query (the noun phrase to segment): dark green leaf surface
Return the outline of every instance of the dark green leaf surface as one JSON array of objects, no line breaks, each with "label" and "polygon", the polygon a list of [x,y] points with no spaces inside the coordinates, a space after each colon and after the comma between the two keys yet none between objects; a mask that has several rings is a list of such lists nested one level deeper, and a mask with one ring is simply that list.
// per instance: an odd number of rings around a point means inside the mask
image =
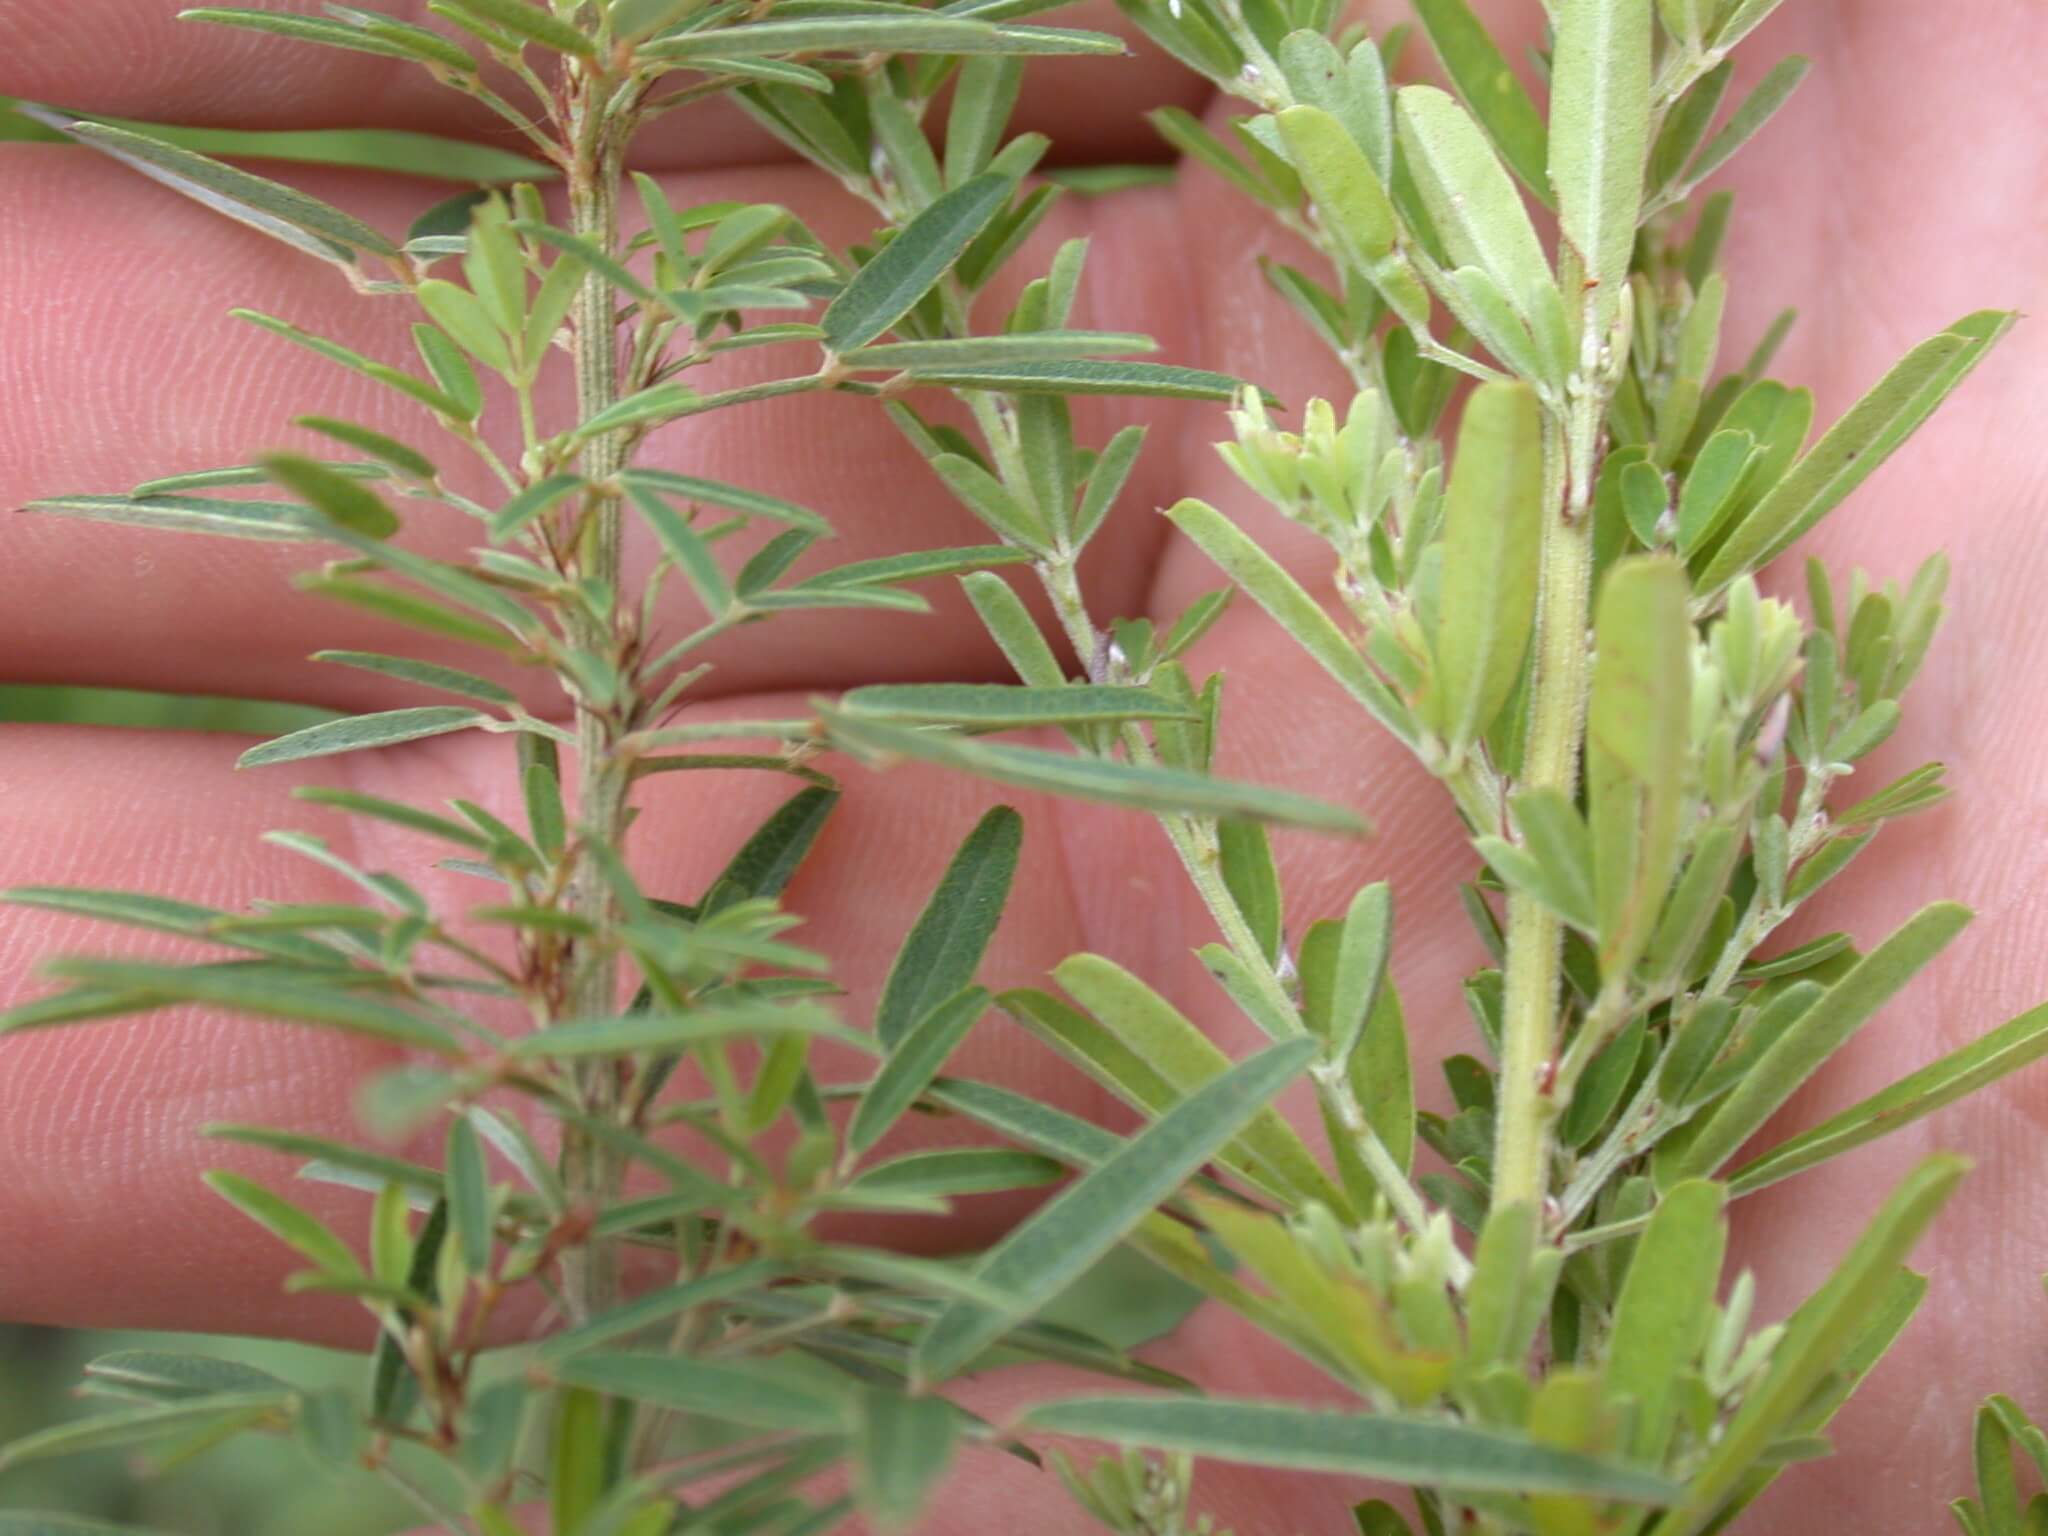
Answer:
[{"label": "dark green leaf surface", "polygon": [[875,1011],[875,1036],[891,1050],[937,1006],[970,985],[1000,919],[1015,873],[1022,842],[1023,820],[1011,807],[998,806],[987,813],[961,844],[894,959]]}]

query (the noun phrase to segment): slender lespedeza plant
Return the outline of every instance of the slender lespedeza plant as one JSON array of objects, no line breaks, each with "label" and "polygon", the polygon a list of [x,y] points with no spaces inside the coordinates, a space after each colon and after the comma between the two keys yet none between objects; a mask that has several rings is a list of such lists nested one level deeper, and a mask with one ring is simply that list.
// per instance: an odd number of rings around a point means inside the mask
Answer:
[{"label": "slender lespedeza plant", "polygon": [[[1232,147],[1174,111],[1158,126],[1312,242],[1331,270],[1264,273],[1342,360],[1359,392],[1283,434],[1256,388],[1130,356],[1145,338],[1068,328],[1086,245],[1064,245],[994,333],[974,333],[969,308],[1044,215],[1054,189],[1024,186],[1047,141],[1006,133],[1024,54],[1115,51],[1114,39],[1025,23],[1035,1],[431,0],[448,34],[333,5],[327,18],[210,8],[197,19],[408,59],[507,118],[563,184],[564,224],[531,185],[442,205],[400,242],[304,195],[117,126],[68,123],[69,132],[341,269],[373,302],[414,303],[423,376],[257,314],[254,324],[407,396],[473,466],[447,477],[418,448],[352,422],[308,419],[353,458],[293,456],[34,506],[42,512],[341,548],[306,587],[560,680],[567,727],[488,676],[400,656],[321,654],[464,701],[342,718],[254,748],[256,766],[477,729],[508,735],[527,823],[309,786],[303,799],[412,830],[489,887],[476,908],[442,914],[397,873],[357,868],[302,833],[272,837],[356,882],[365,903],[220,911],[133,893],[35,887],[11,900],[180,934],[226,955],[197,965],[61,960],[66,989],[0,1018],[17,1031],[191,1003],[399,1042],[419,1056],[365,1095],[380,1137],[443,1130],[438,1166],[278,1128],[212,1127],[369,1194],[367,1259],[307,1211],[244,1177],[212,1182],[309,1261],[293,1286],[359,1297],[377,1340],[364,1395],[310,1391],[202,1356],[113,1355],[90,1376],[120,1407],[7,1447],[0,1462],[130,1441],[173,1459],[240,1431],[295,1431],[322,1456],[383,1471],[444,1528],[503,1536],[533,1498],[559,1533],[808,1532],[914,1524],[962,1445],[1029,1457],[1037,1433],[1081,1434],[1129,1448],[1065,1479],[1094,1518],[1132,1536],[1197,1531],[1196,1456],[1407,1482],[1425,1531],[1688,1534],[1721,1529],[1816,1437],[1910,1317],[1924,1284],[1901,1263],[1963,1170],[1938,1156],[1907,1177],[1825,1285],[1784,1323],[1754,1327],[1749,1277],[1722,1284],[1726,1205],[1937,1108],[2048,1050],[2048,1018],[2030,1013],[1804,1134],[1743,1158],[1770,1115],[1963,925],[1961,908],[1931,906],[1865,954],[1837,934],[1765,958],[1768,938],[1887,822],[1942,795],[1935,766],[1843,806],[1833,784],[1889,734],[1942,612],[1938,558],[1901,592],[1810,572],[1807,619],[1753,579],[1905,439],[1999,338],[2010,317],[1979,313],[1920,346],[1810,449],[1811,395],[1764,377],[1782,324],[1740,368],[1717,371],[1727,199],[1692,196],[1791,92],[1804,62],[1777,66],[1716,134],[1732,49],[1777,0],[1555,1],[1545,120],[1462,0],[1416,6],[1459,96],[1387,81],[1400,40],[1338,31],[1335,0],[1126,0],[1156,42],[1255,108]],[[1076,561],[1123,491],[1144,433],[1079,446],[1065,397],[1102,392],[1235,400],[1225,460],[1259,496],[1330,543],[1337,570],[1322,600],[1212,507],[1184,500],[1171,519],[1444,783],[1485,862],[1465,905],[1497,963],[1465,987],[1488,1056],[1446,1061],[1455,1117],[1417,1112],[1384,885],[1293,931],[1262,823],[1357,830],[1348,811],[1210,777],[1223,679],[1186,670],[1229,588],[1164,627],[1092,616]],[[967,838],[901,949],[867,1028],[849,1027],[777,899],[833,808],[832,754],[908,759],[1153,812],[1219,929],[1201,959],[1271,1046],[1235,1064],[1144,980],[1094,954],[1055,968],[1064,997],[974,983],[1015,869],[1022,821],[998,807]],[[825,390],[872,396],[998,541],[788,576],[826,519],[752,489],[639,464],[648,437],[680,418]],[[1037,1313],[1119,1241],[1234,1309],[1357,1395],[1351,1413],[1152,1390],[1065,1398],[994,1425],[948,1400],[947,1383],[994,1360],[1055,1360],[1152,1388],[1188,1385]],[[690,713],[708,640],[792,608],[924,606],[905,583],[955,574],[1021,682],[860,687],[796,720],[704,722]],[[842,258],[778,206],[673,207],[624,157],[648,118],[722,94],[876,210],[878,235]],[[629,830],[636,784],[652,773],[743,766],[807,781],[688,902],[644,890]],[[943,1068],[993,1005],[1132,1104],[1146,1123],[1128,1139]],[[1061,1182],[1059,1194],[965,1268],[819,1238],[827,1212],[943,1210],[950,1196]],[[1967,1528],[2018,1536],[2011,1441],[2048,1463],[2048,1442],[2003,1398],[1979,1417],[1984,1489]],[[978,1121],[1011,1147],[871,1156],[913,1110]],[[487,546],[460,564],[407,552],[394,499],[416,515],[474,518]],[[766,384],[699,390],[700,367],[755,345],[800,361]],[[554,1323],[512,1374],[491,1371],[492,1319],[542,1310]],[[1324,1156],[1269,1105],[1298,1077],[1321,1103]],[[1045,587],[1078,681],[996,566]],[[663,551],[643,589],[624,586],[618,548],[630,517]],[[655,603],[671,574],[691,588],[699,627],[662,634]],[[875,1062],[850,1086],[812,1075],[820,1041]],[[1060,751],[982,740],[1027,725],[1063,729]],[[548,420],[540,379],[572,370],[574,409]],[[1377,1500],[1356,1512],[1365,1536],[1412,1529]],[[671,1125],[716,1149],[708,1166],[663,1149]],[[720,543],[760,522],[778,530],[739,564]],[[1547,255],[1525,198],[1555,209],[1561,238]],[[971,431],[919,409],[936,392],[962,402]],[[1462,373],[1476,378],[1448,448],[1441,429]]]}]

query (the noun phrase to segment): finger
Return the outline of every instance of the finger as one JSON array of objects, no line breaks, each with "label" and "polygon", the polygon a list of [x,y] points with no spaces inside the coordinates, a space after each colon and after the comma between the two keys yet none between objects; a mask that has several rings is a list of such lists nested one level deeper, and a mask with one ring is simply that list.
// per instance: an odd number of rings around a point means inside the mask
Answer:
[{"label": "finger", "polygon": [[[495,505],[507,494],[398,395],[224,315],[235,304],[275,314],[401,366],[413,358],[406,304],[358,297],[320,266],[94,156],[31,146],[4,157],[10,204],[0,219],[0,290],[18,296],[8,323],[12,361],[0,390],[0,506],[65,492],[118,490],[160,474],[239,463],[270,445],[332,454],[333,444],[287,426],[302,411],[362,420],[416,444],[443,465],[452,484]],[[403,652],[476,668],[476,654],[293,592],[287,578],[326,558],[320,547],[220,541],[35,516],[10,518],[0,582],[0,650],[11,678],[289,697],[353,708],[419,701],[413,692],[305,661],[320,646]],[[793,573],[907,550],[991,542],[869,400],[811,395],[685,420],[653,436],[643,461],[729,480],[818,508],[843,534],[813,547]],[[925,584],[938,615],[803,613],[726,638],[706,650],[716,691],[1007,674],[999,655],[950,580]],[[1185,316],[1171,200],[1155,189],[1111,199],[1069,201],[1046,222],[992,311],[1067,238],[1092,237],[1096,256],[1075,322],[1157,331],[1170,358]],[[868,235],[873,218],[806,170],[701,175],[671,184],[678,200],[736,197],[787,202],[840,245]],[[1135,610],[1158,531],[1142,519],[1114,518],[1090,556],[1091,580],[1116,610]],[[434,194],[365,178],[326,176],[312,185],[394,230]],[[708,389],[815,370],[814,348],[747,350],[691,382]],[[440,558],[466,559],[481,530],[456,510],[413,511],[405,541]],[[1174,428],[1183,410],[1094,397],[1074,410],[1083,442],[1099,443],[1133,420]],[[1171,499],[1171,457],[1155,452],[1142,460],[1126,496],[1133,504]],[[683,583],[671,583],[660,627],[673,640],[703,618]],[[540,417],[550,430],[573,418],[565,359],[543,389]],[[517,427],[510,399],[493,398],[485,426],[503,456],[517,460]],[[629,518],[628,565],[637,577],[652,562],[652,540]],[[559,711],[560,699],[528,673],[512,677],[536,708]],[[773,530],[738,539],[729,567]]]},{"label": "finger", "polygon": [[[80,111],[180,124],[262,129],[377,126],[452,134],[528,149],[504,121],[409,63],[177,19],[183,0],[87,0],[66,10],[62,25],[29,14],[31,0],[0,0],[0,35],[12,11],[19,34],[9,88],[23,97]],[[1014,125],[1020,131],[1052,131],[1068,161],[1161,158],[1161,146],[1141,115],[1158,104],[1196,105],[1208,95],[1204,83],[1147,45],[1107,0],[1090,1],[1033,21],[1112,32],[1135,50],[1135,57],[1053,58],[1030,67]],[[729,104],[671,112],[650,124],[635,144],[634,161],[647,168],[726,166],[788,159],[790,153]],[[421,0],[400,0],[379,8],[389,16],[435,27],[463,44],[469,39],[428,15]],[[522,106],[528,99],[516,83],[500,80],[501,93]]]}]

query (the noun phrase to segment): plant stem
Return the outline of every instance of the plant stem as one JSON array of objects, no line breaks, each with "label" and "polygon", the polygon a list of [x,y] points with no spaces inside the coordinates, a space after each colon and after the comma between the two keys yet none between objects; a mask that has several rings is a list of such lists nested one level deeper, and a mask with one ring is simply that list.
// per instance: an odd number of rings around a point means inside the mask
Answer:
[{"label": "plant stem", "polygon": [[[1568,449],[1566,427],[1552,419],[1545,438],[1546,503],[1551,509],[1543,535],[1541,593],[1536,624],[1531,724],[1520,783],[1526,789],[1549,788],[1571,799],[1576,783],[1588,681],[1587,633],[1591,568],[1590,476],[1577,449],[1588,412],[1595,431],[1603,404],[1597,392],[1574,397]],[[1562,932],[1559,920],[1529,894],[1509,893],[1502,1054],[1502,1101],[1492,1185],[1493,1209],[1521,1202],[1539,1206],[1548,1192],[1551,1153],[1550,1128],[1560,1108],[1552,1084],[1556,1055]]]},{"label": "plant stem", "polygon": [[[609,253],[616,245],[616,194],[620,174],[613,125],[605,121],[609,83],[586,75],[578,84],[574,124],[575,144],[569,189],[573,232]],[[617,750],[617,719],[579,699],[576,708],[580,832],[617,852],[623,839],[628,778]],[[610,934],[617,921],[616,903],[596,861],[585,857],[573,889],[574,909],[598,929],[597,941],[577,948],[566,1001],[569,1017],[602,1017],[617,1007],[618,970]],[[573,312],[578,421],[587,420],[616,401],[618,387],[614,300],[608,280],[593,270],[578,294]],[[596,1237],[564,1254],[564,1288],[573,1322],[609,1310],[618,1297],[616,1244]],[[622,1172],[615,1149],[571,1125],[565,1127],[561,1159],[563,1181],[574,1202],[596,1208],[615,1196]],[[578,574],[618,591],[621,516],[616,498],[597,496],[587,511],[577,557]],[[577,1066],[580,1106],[591,1117],[608,1118],[617,1108],[622,1086],[615,1062],[600,1057]],[[594,481],[606,481],[620,469],[621,438],[615,433],[593,438],[583,450],[582,470]],[[572,642],[603,654],[613,649],[615,620],[604,625],[585,614],[574,622]]]}]

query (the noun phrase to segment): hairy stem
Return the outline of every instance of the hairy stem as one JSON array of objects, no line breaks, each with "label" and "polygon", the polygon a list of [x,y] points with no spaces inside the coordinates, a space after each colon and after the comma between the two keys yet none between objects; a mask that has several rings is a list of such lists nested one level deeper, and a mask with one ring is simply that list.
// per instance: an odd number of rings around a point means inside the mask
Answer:
[{"label": "hairy stem", "polygon": [[[574,157],[569,190],[573,231],[607,253],[616,245],[616,198],[619,178],[615,126],[604,121],[609,84],[586,76],[577,92]],[[629,775],[618,751],[617,715],[578,699],[576,710],[581,835],[616,851],[623,841]],[[617,922],[616,904],[596,860],[583,858],[573,892],[575,911],[598,929],[598,941],[578,947],[565,1003],[571,1017],[602,1017],[617,1006],[618,967],[609,935]],[[586,421],[615,402],[619,384],[612,287],[600,273],[592,272],[579,293],[573,310],[578,421]],[[596,1238],[564,1254],[564,1288],[573,1321],[608,1310],[618,1296],[616,1244]],[[615,1195],[623,1170],[612,1147],[571,1126],[564,1129],[562,1176],[573,1201],[595,1208]],[[621,510],[615,498],[595,494],[583,522],[577,557],[578,574],[618,591]],[[603,1120],[616,1112],[623,1086],[615,1063],[599,1057],[577,1067],[578,1096],[585,1113]],[[622,443],[615,433],[593,438],[583,450],[582,469],[593,481],[605,481],[621,468]],[[574,643],[603,654],[613,650],[615,621],[604,625],[584,614],[573,623]]]}]

